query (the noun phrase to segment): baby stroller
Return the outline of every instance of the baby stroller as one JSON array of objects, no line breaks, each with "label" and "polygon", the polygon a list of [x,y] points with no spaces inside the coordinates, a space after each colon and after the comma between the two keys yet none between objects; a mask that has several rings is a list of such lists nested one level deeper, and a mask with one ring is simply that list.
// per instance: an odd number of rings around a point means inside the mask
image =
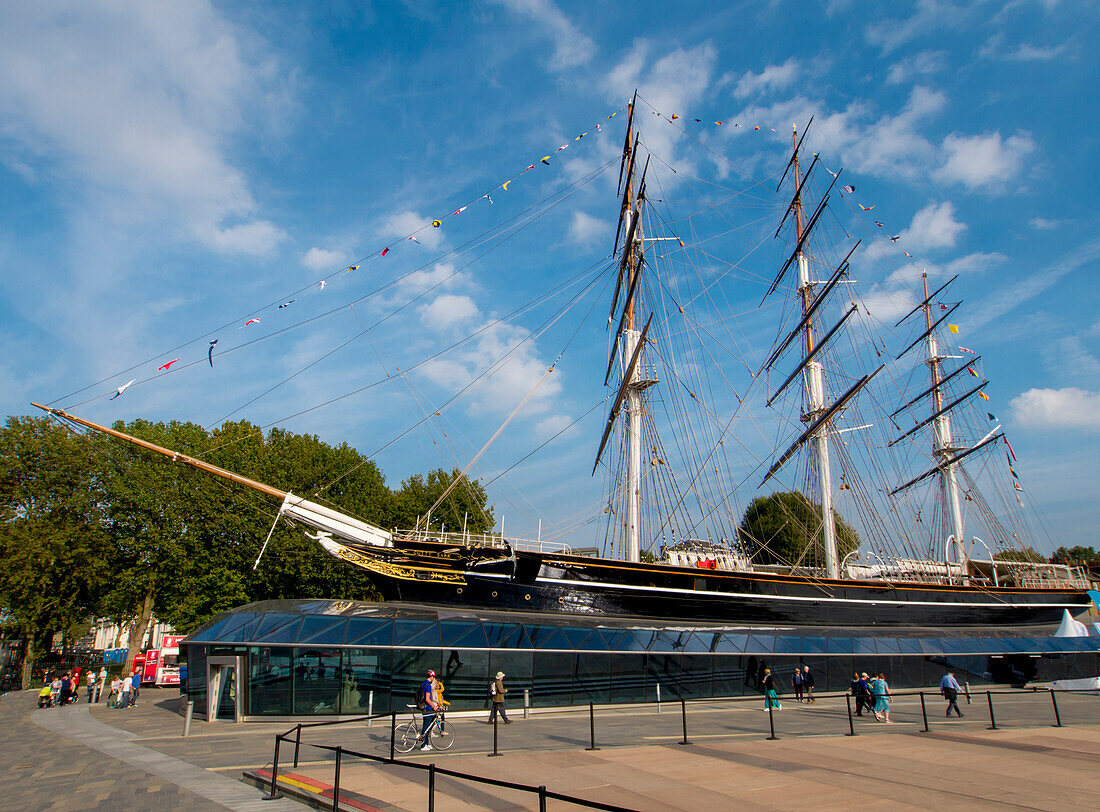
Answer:
[{"label": "baby stroller", "polygon": [[52,705],[51,698],[51,686],[48,683],[39,690],[37,701],[37,708],[43,708],[49,707]]}]

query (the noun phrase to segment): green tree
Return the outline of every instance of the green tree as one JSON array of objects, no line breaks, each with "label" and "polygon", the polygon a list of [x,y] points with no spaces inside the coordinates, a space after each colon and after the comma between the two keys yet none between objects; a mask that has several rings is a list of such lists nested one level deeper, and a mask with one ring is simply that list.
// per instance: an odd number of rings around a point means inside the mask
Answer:
[{"label": "green tree", "polygon": [[57,632],[70,642],[95,608],[103,585],[108,577],[108,538],[102,527],[102,492],[94,469],[88,462],[86,438],[74,435],[50,419],[11,417],[0,432],[0,605],[10,625],[16,626],[24,636],[23,685],[29,685],[31,668],[39,653],[46,650]]},{"label": "green tree", "polygon": [[1022,549],[1001,551],[993,555],[996,560],[1016,562],[1041,563],[1045,563],[1047,559],[1030,546]]},{"label": "green tree", "polygon": [[[468,532],[477,534],[489,532],[495,523],[492,508],[487,505],[487,495],[481,483],[475,480],[463,479],[453,488],[444,501],[432,510],[430,519],[431,527],[448,529],[452,532],[461,532],[465,526]],[[457,469],[447,472],[442,469],[435,469],[425,476],[418,474],[410,477],[402,483],[402,488],[393,495],[395,526],[410,528],[416,525],[417,521],[425,519],[429,510],[460,473]]]},{"label": "green tree", "polygon": [[1078,546],[1069,547],[1061,546],[1055,550],[1050,559],[1051,563],[1066,564],[1089,564],[1093,565],[1100,564],[1100,552],[1090,546]]},{"label": "green tree", "polygon": [[[756,563],[771,564],[817,565],[824,561],[822,530],[821,506],[813,502],[800,492],[776,492],[768,496],[755,498],[745,512],[739,528],[742,544]],[[836,524],[838,555],[841,560],[860,545],[857,532],[834,510]]]}]

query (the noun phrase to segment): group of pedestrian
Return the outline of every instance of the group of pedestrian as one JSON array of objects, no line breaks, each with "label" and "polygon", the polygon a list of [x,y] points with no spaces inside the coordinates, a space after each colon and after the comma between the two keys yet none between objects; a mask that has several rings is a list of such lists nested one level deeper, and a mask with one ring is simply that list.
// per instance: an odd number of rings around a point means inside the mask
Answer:
[{"label": "group of pedestrian", "polygon": [[885,673],[873,674],[854,672],[850,687],[850,694],[856,699],[856,716],[864,716],[864,709],[872,713],[878,722],[891,723],[890,716],[891,692]]},{"label": "group of pedestrian", "polygon": [[[443,714],[450,703],[443,698],[444,686],[438,679],[434,670],[427,670],[425,680],[421,683],[416,695],[416,705],[422,716],[422,723],[419,736],[420,750],[425,751],[432,750],[432,732],[437,729],[440,735],[448,736]],[[505,695],[508,689],[504,685],[505,673],[498,671],[488,685],[487,698],[491,708],[488,724],[493,724],[498,713],[504,724],[510,724],[505,709]],[[435,726],[438,715],[439,725]]]},{"label": "group of pedestrian", "polygon": [[66,706],[79,700],[79,671],[54,674],[52,679],[47,675],[38,695],[38,708]]},{"label": "group of pedestrian", "polygon": [[[132,674],[117,676],[111,681],[107,704],[108,708],[117,709],[127,709],[135,706],[139,695],[141,679],[139,670]],[[101,675],[106,678],[105,672]]]},{"label": "group of pedestrian", "polygon": [[813,675],[811,674],[809,666],[805,666],[801,669],[796,667],[792,676],[792,686],[794,689],[796,701],[811,704],[816,702],[813,693],[815,683]]}]

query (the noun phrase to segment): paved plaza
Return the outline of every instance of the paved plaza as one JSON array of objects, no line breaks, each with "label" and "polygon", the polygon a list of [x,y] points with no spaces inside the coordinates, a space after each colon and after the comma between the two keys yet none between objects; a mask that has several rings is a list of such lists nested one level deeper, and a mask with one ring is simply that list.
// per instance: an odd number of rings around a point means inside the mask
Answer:
[{"label": "paved plaza", "polygon": [[[976,693],[960,721],[943,718],[943,702],[931,692],[925,698],[931,732],[924,732],[919,697],[902,695],[893,702],[893,725],[857,718],[850,737],[844,697],[823,697],[813,706],[787,700],[774,718],[777,740],[769,740],[769,719],[758,701],[712,702],[687,705],[688,746],[682,746],[683,722],[680,703],[665,703],[659,715],[653,707],[596,708],[596,751],[591,751],[588,709],[531,714],[512,709],[514,724],[498,728],[500,758],[490,758],[493,728],[478,718],[454,715],[451,724],[457,744],[448,753],[415,751],[404,759],[527,784],[636,809],[785,808],[810,802],[817,808],[883,806],[1062,809],[1080,805],[1100,791],[1100,696],[1060,695],[1057,700],[1064,727],[1056,727],[1048,693],[993,695],[998,730],[991,730],[986,695]],[[312,741],[381,756],[389,754],[389,724],[385,721],[304,729],[298,767],[292,767],[293,746],[284,745],[280,757],[282,800],[261,801],[262,792],[241,780],[245,774],[270,778],[274,734],[292,727],[286,723],[193,723],[191,737],[183,738],[176,693],[146,689],[137,708],[114,712],[101,705],[34,710],[34,692],[5,695],[0,701],[0,776],[4,789],[0,808],[18,810],[62,809],[305,810],[292,796],[332,805],[333,755],[309,746]],[[340,776],[349,809],[426,810],[427,772],[345,758]],[[439,777],[435,809],[538,809],[534,796]],[[552,801],[549,808],[577,808]]]}]

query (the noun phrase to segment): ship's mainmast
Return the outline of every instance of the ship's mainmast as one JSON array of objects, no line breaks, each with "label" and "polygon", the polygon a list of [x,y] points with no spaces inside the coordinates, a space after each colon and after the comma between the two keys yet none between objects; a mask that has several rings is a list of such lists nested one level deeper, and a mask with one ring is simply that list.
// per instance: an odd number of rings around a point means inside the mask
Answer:
[{"label": "ship's mainmast", "polygon": [[933,454],[941,463],[940,476],[944,507],[951,527],[956,560],[962,567],[962,571],[966,573],[964,538],[964,528],[956,472],[956,463],[951,460],[964,448],[957,447],[953,439],[950,421],[950,410],[944,408],[943,396],[941,388],[942,374],[941,362],[944,358],[939,353],[936,337],[933,330],[932,305],[929,295],[927,273],[922,273],[923,299],[922,309],[925,318],[927,355],[925,361],[930,370],[933,413],[937,415],[932,422],[933,430]]},{"label": "ship's mainmast", "polygon": [[[823,542],[827,575],[831,578],[839,578],[839,561],[838,557],[828,441],[830,425],[827,421],[820,426],[813,439],[816,456],[822,513]],[[813,303],[813,283],[810,278],[808,258],[802,248],[804,240],[804,215],[801,193],[794,200],[797,244],[796,260],[798,269],[798,291],[802,305],[804,324],[803,330],[806,356],[814,356],[814,328],[811,307]],[[826,411],[823,366],[818,360],[811,360],[804,368],[803,376],[806,408],[802,416],[803,423],[811,423]],[[793,132],[794,149],[793,163],[795,189],[801,188],[801,171],[799,162],[797,128]]]},{"label": "ship's mainmast", "polygon": [[[626,492],[627,507],[624,518],[624,533],[627,561],[638,562],[640,558],[641,447],[643,398],[642,372],[644,360],[644,346],[640,346],[641,333],[636,326],[636,299],[629,296],[625,306],[625,326],[621,333],[622,350],[619,357],[623,366],[626,395],[628,445],[627,452]],[[640,206],[635,210],[635,197],[631,188],[632,179],[628,178],[623,207],[623,225],[627,234],[634,236],[624,248],[626,263],[626,282],[628,290],[634,290],[643,237]],[[633,162],[632,134],[628,126],[626,142],[626,161]],[[637,351],[638,359],[633,365],[628,364]]]}]

